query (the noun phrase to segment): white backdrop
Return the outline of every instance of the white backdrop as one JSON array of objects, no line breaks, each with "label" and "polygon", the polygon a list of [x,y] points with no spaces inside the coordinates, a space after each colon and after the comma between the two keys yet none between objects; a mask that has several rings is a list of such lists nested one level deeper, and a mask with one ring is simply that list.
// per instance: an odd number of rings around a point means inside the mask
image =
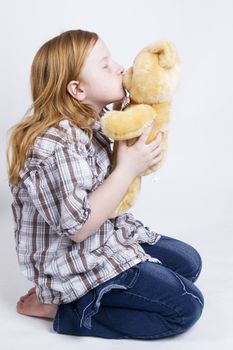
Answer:
[{"label": "white backdrop", "polygon": [[[15,304],[20,295],[33,286],[21,276],[17,262],[14,244],[13,219],[10,206],[12,200],[7,181],[5,152],[7,131],[12,125],[20,120],[31,103],[29,81],[30,66],[35,53],[44,42],[63,31],[80,28],[97,32],[107,44],[114,58],[126,68],[131,64],[134,57],[142,47],[156,40],[169,40],[174,42],[180,54],[182,65],[182,81],[174,100],[170,127],[168,156],[162,168],[155,174],[143,178],[141,193],[135,206],[132,210],[136,217],[152,229],[169,236],[186,241],[198,250],[203,259],[203,270],[197,284],[204,295],[206,303],[202,318],[190,331],[178,337],[159,341],[161,348],[184,349],[206,345],[206,349],[232,348],[233,342],[231,315],[233,311],[233,298],[231,290],[233,286],[232,259],[233,229],[232,214],[233,204],[232,137],[233,117],[232,96],[233,66],[232,25],[233,2],[225,0],[171,0],[155,1],[151,0],[85,1],[73,0],[59,1],[7,0],[0,3],[0,22],[1,118],[0,159],[1,165],[0,182],[1,247],[0,256],[1,261],[0,320],[1,324],[0,331],[4,337],[5,344],[4,349],[13,349],[15,340],[18,348],[39,347],[49,344],[56,349],[63,345],[76,348],[78,342],[82,341],[82,348],[87,347],[92,343],[99,347],[111,349],[121,344],[121,348],[139,348],[140,342],[133,341],[109,342],[104,339],[63,337],[53,333],[51,329],[51,322],[19,315],[15,311]],[[152,346],[151,342],[143,342],[143,346],[148,347]]]}]

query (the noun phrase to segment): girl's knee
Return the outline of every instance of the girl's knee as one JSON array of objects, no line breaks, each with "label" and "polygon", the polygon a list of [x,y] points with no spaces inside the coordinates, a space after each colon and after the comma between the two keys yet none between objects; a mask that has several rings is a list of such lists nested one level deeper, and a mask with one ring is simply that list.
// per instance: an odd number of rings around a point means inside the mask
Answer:
[{"label": "girl's knee", "polygon": [[184,329],[187,329],[193,326],[200,318],[202,314],[203,310],[203,305],[200,305],[196,303],[197,304],[193,305],[192,309],[190,309],[188,314],[184,318],[184,326],[183,324]]},{"label": "girl's knee", "polygon": [[195,282],[200,274],[200,273],[202,269],[202,259],[198,251],[191,245],[187,243],[182,241],[176,240],[177,242],[177,251],[179,252],[180,260],[181,261],[183,261],[183,265],[182,269],[179,273],[181,274],[192,282]]},{"label": "girl's knee", "polygon": [[190,291],[185,290],[183,294],[181,295],[186,295],[187,299],[184,299],[185,301],[183,305],[182,320],[183,323],[182,326],[185,330],[186,329],[190,328],[192,326],[198,321],[202,314],[204,306],[204,298],[200,290],[194,286],[194,290]]},{"label": "girl's knee", "polygon": [[190,275],[185,278],[187,278],[191,280],[193,282],[195,282],[200,274],[200,273],[202,269],[202,259],[200,255],[196,249],[192,247],[192,260],[190,260],[191,264],[190,270]]}]

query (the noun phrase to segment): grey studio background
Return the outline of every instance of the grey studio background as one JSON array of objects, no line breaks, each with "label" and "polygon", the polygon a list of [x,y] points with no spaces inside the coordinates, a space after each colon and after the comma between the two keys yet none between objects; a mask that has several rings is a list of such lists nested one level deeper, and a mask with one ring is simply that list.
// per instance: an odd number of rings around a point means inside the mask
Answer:
[{"label": "grey studio background", "polygon": [[[0,328],[1,342],[4,349],[41,349],[47,345],[52,349],[87,349],[94,344],[96,349],[149,349],[156,347],[160,349],[229,349],[233,348],[232,318],[233,308],[233,265],[232,246],[233,242],[232,203],[233,186],[232,155],[233,109],[232,105],[233,55],[232,40],[233,26],[232,22],[233,2],[225,0],[218,1],[202,0],[189,1],[173,0],[155,1],[151,0],[85,1],[72,0],[63,1],[55,0],[25,1],[7,0],[0,3],[1,63],[1,133],[0,142],[1,156],[0,191],[1,249]],[[63,31],[78,28],[96,31],[108,46],[114,58],[126,68],[131,65],[133,58],[142,47],[156,40],[165,39],[173,41],[178,49],[182,63],[182,80],[174,100],[170,127],[168,156],[162,168],[155,173],[143,178],[142,189],[136,204],[131,210],[136,217],[157,232],[182,240],[192,245],[200,252],[203,262],[203,270],[196,284],[205,296],[205,307],[201,319],[187,332],[179,336],[154,341],[120,340],[110,340],[98,338],[63,336],[56,334],[52,329],[52,321],[17,314],[15,308],[18,298],[33,286],[21,274],[17,262],[14,239],[14,224],[10,205],[12,200],[7,181],[5,150],[7,131],[12,125],[20,120],[31,103],[29,82],[30,66],[35,53],[44,42]]]}]

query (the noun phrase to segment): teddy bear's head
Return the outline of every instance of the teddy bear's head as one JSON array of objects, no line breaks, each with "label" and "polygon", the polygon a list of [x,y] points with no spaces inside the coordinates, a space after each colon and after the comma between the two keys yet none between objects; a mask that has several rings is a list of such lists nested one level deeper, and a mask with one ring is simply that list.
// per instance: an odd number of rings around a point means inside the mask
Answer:
[{"label": "teddy bear's head", "polygon": [[162,42],[157,42],[144,48],[136,57],[133,63],[133,66],[126,71],[123,78],[123,85],[129,93],[131,101],[136,103],[153,104],[172,100],[174,93],[175,92],[179,82],[180,72],[180,61],[175,47],[171,42],[161,41]]}]

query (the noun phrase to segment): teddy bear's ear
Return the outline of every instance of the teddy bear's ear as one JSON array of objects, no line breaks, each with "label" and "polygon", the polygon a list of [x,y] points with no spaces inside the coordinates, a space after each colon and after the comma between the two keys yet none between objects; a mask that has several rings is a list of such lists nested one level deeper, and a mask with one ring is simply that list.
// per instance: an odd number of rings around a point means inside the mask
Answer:
[{"label": "teddy bear's ear", "polygon": [[123,80],[124,86],[126,89],[126,90],[130,91],[131,87],[132,79],[133,72],[133,68],[131,66],[124,74]]},{"label": "teddy bear's ear", "polygon": [[160,66],[167,69],[172,68],[179,60],[178,54],[176,48],[173,43],[166,41],[161,41],[150,45],[146,47],[141,51],[145,52],[149,52],[158,55],[159,61]]}]

